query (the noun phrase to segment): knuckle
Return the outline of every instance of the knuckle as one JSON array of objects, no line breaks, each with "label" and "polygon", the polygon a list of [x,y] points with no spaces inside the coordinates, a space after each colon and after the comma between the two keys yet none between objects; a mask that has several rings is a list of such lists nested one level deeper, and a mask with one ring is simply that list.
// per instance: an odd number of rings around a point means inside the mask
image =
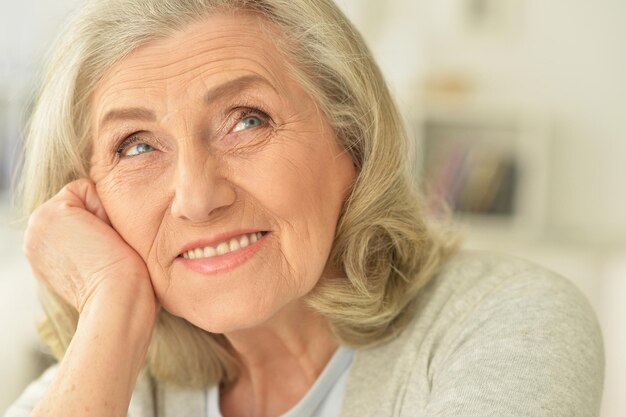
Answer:
[{"label": "knuckle", "polygon": [[36,210],[29,216],[24,236],[25,240],[26,241],[37,227],[39,222],[40,212]]},{"label": "knuckle", "polygon": [[51,205],[47,202],[40,206],[35,209],[28,219],[27,230],[33,230],[38,228],[40,224],[45,223],[49,217],[51,217],[50,213]]},{"label": "knuckle", "polygon": [[68,183],[65,187],[67,187],[68,191],[71,191],[76,192],[79,190],[83,190],[92,186],[92,181],[88,178],[78,178]]},{"label": "knuckle", "polygon": [[37,253],[36,244],[36,240],[33,235],[33,234],[28,232],[24,234],[24,238],[22,244],[22,251],[26,256],[28,259],[32,259],[32,255],[36,253]]},{"label": "knuckle", "polygon": [[30,242],[29,240],[25,238],[23,242],[21,247],[22,253],[29,257],[30,253]]}]

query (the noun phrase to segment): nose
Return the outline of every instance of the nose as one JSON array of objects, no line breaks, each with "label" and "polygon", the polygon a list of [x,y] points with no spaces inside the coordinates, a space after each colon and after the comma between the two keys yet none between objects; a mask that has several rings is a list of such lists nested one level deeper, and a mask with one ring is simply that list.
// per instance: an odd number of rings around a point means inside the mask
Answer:
[{"label": "nose", "polygon": [[220,162],[216,156],[212,155],[206,147],[198,146],[189,146],[179,153],[174,178],[174,195],[171,207],[171,212],[174,217],[200,223],[210,218],[212,214],[222,208],[232,205],[236,197],[235,191],[229,182],[219,174],[219,168]]}]

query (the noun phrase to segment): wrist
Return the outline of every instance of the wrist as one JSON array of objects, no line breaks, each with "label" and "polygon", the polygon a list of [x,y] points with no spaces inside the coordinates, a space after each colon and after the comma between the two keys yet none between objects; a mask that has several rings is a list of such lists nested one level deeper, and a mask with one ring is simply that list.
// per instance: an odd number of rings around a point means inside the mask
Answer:
[{"label": "wrist", "polygon": [[121,344],[132,343],[133,341],[140,345],[146,344],[146,350],[157,318],[158,306],[149,277],[145,276],[133,278],[126,276],[121,279],[111,279],[103,281],[82,308],[79,318],[78,326],[90,330],[108,329],[112,331],[111,336],[117,335]]},{"label": "wrist", "polygon": [[114,293],[108,293],[106,297],[102,295],[95,296],[85,306],[79,317],[77,329],[68,350],[79,357],[85,356],[99,361],[108,362],[111,371],[118,367],[122,374],[129,372],[128,376],[135,378],[143,366],[151,340],[158,312],[154,298],[137,296],[133,303],[125,292],[121,292],[119,296]]},{"label": "wrist", "polygon": [[151,282],[149,275],[145,273],[134,272],[125,274],[119,277],[102,279],[96,289],[88,296],[80,310],[81,317],[88,310],[98,310],[103,309],[106,311],[113,309],[133,315],[139,314],[146,318],[152,315],[156,318],[156,314],[158,309],[158,305]]}]

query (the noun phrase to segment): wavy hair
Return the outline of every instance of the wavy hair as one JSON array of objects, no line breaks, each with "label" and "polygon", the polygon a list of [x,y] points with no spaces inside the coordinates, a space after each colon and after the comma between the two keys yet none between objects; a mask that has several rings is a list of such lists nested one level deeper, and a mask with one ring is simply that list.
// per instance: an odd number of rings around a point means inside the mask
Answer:
[{"label": "wavy hair", "polygon": [[[291,72],[314,99],[334,129],[337,139],[349,154],[358,170],[358,177],[339,217],[330,257],[333,266],[346,275],[340,279],[322,280],[306,297],[307,304],[328,320],[334,335],[340,344],[361,348],[383,343],[401,333],[413,316],[412,302],[420,290],[436,273],[439,267],[459,247],[456,233],[428,222],[410,165],[411,143],[380,71],[360,35],[331,0],[89,0],[77,11],[51,50],[25,132],[24,161],[15,196],[24,219],[71,180],[88,176],[91,137],[88,122],[90,95],[107,70],[136,48],[150,41],[169,36],[218,12],[259,13],[267,23],[284,35],[278,40]],[[145,363],[154,379],[188,387],[198,387],[236,381],[239,369],[223,335],[209,333],[161,309]],[[46,318],[39,325],[39,333],[58,360],[62,358],[76,329],[78,312],[41,284],[40,299]]]}]

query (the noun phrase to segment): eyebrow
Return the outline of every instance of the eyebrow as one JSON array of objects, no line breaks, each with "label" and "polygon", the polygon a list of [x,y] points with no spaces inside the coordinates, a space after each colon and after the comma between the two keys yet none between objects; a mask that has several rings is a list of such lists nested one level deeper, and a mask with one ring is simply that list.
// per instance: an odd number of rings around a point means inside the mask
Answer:
[{"label": "eyebrow", "polygon": [[[232,92],[247,89],[255,85],[263,84],[269,87],[276,92],[276,88],[266,79],[258,75],[246,75],[226,82],[210,89],[204,96],[204,103],[209,103],[216,101]],[[129,120],[156,121],[156,114],[151,110],[141,107],[133,107],[129,108],[114,109],[107,112],[100,122],[98,131],[102,131],[106,125],[110,124],[115,121]]]}]

